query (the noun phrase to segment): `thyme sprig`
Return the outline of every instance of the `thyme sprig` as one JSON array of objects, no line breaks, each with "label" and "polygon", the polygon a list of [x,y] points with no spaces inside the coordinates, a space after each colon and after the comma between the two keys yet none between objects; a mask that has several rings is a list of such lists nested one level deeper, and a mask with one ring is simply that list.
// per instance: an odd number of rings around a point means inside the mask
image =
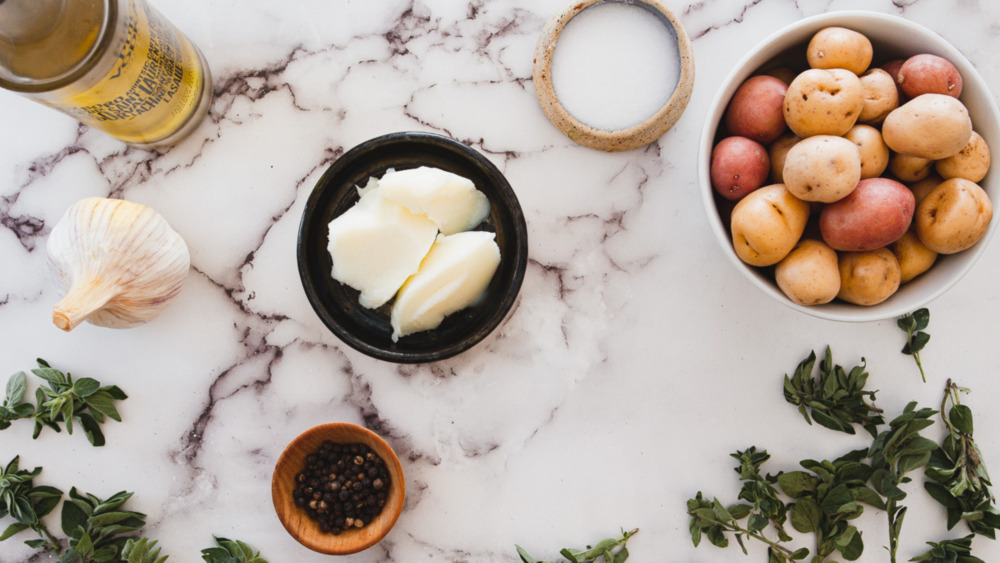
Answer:
[{"label": "thyme sprig", "polygon": [[[622,563],[627,560],[629,554],[626,544],[629,539],[638,532],[638,528],[627,532],[622,528],[620,537],[604,539],[592,546],[587,545],[585,549],[564,548],[559,553],[570,563]],[[536,559],[530,555],[519,545],[514,545],[523,563],[549,563],[549,562]]]},{"label": "thyme sprig", "polygon": [[923,382],[927,383],[926,376],[922,365],[919,353],[925,346],[930,339],[930,335],[923,331],[929,326],[929,309],[922,308],[903,316],[897,319],[897,326],[902,330],[907,333],[907,341],[900,353],[912,355],[922,377]]},{"label": "thyme sprig", "polygon": [[924,485],[927,492],[947,509],[947,526],[950,531],[959,521],[964,520],[973,533],[996,539],[995,531],[1000,528],[1000,513],[995,506],[995,500],[990,491],[991,481],[980,451],[973,438],[974,425],[972,412],[969,407],[960,403],[960,392],[968,392],[948,379],[941,408],[941,417],[949,432],[939,447],[934,450],[925,473],[927,479]]}]

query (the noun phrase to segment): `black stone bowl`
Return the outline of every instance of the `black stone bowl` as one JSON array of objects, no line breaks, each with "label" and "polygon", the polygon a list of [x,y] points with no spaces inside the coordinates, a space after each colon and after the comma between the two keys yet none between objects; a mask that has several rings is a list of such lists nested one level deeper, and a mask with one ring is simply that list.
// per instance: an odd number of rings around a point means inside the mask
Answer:
[{"label": "black stone bowl", "polygon": [[[512,307],[521,286],[527,265],[528,245],[526,223],[516,195],[500,171],[480,153],[448,137],[423,132],[400,132],[377,137],[354,147],[334,162],[317,183],[306,204],[301,221],[297,246],[298,269],[307,298],[325,325],[346,344],[371,357],[397,363],[424,363],[450,358],[474,346],[498,326]],[[329,223],[356,203],[358,196],[356,187],[365,185],[370,177],[380,177],[389,169],[403,170],[420,166],[432,166],[466,177],[488,197],[491,206],[490,215],[477,229],[495,233],[501,256],[501,262],[480,303],[446,317],[439,328],[402,337],[396,343],[391,340],[390,309],[392,301],[377,309],[367,309],[359,304],[359,292],[331,278],[332,260],[327,248]]]}]

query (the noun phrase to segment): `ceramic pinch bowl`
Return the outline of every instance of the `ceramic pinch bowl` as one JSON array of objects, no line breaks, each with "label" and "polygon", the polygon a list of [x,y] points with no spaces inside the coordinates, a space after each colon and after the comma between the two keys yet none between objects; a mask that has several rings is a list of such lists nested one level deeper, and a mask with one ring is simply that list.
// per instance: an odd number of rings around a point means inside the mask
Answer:
[{"label": "ceramic pinch bowl", "polygon": [[[299,274],[307,297],[320,319],[344,343],[371,357],[397,363],[418,363],[438,361],[457,355],[481,341],[500,324],[515,302],[526,270],[528,247],[526,222],[515,193],[500,171],[480,153],[453,139],[433,133],[399,132],[374,138],[351,149],[335,161],[319,180],[307,201],[300,225],[297,252]],[[332,259],[328,250],[329,223],[358,202],[357,187],[366,185],[370,177],[381,177],[388,169],[403,170],[422,166],[436,167],[469,179],[490,201],[490,215],[475,229],[495,233],[501,256],[500,263],[482,298],[477,304],[447,316],[438,328],[403,336],[393,343],[390,319],[392,301],[376,309],[368,309],[360,305],[358,291],[332,278]]]},{"label": "ceramic pinch bowl", "polygon": [[[729,102],[739,85],[752,75],[781,67],[803,70],[807,68],[806,47],[811,37],[821,29],[833,26],[844,27],[864,34],[873,44],[874,58],[869,68],[874,68],[894,59],[902,59],[921,53],[933,53],[948,59],[960,71],[964,84],[960,99],[968,110],[974,128],[996,152],[1000,146],[1000,111],[986,83],[966,57],[946,40],[931,30],[900,17],[873,12],[847,11],[828,13],[803,19],[776,32],[751,49],[736,65],[722,83],[710,107],[699,144],[698,166],[701,195],[715,238],[729,261],[758,288],[781,303],[803,313],[824,319],[848,322],[865,322],[897,318],[925,306],[951,288],[970,270],[985,251],[997,228],[1000,218],[993,217],[984,236],[972,248],[950,255],[939,255],[931,268],[900,287],[894,294],[878,304],[867,306],[855,305],[838,299],[822,305],[802,306],[787,298],[775,281],[773,269],[750,266],[740,260],[733,247],[729,218],[733,205],[716,194],[711,182],[711,155],[715,143],[725,135],[724,115]],[[1000,200],[1000,174],[993,169],[978,183],[987,193],[995,207]]]},{"label": "ceramic pinch bowl", "polygon": [[[405,502],[405,479],[401,465],[394,451],[381,437],[364,427],[349,423],[333,422],[312,427],[294,439],[279,456],[272,477],[272,501],[279,520],[291,536],[304,546],[316,552],[331,555],[345,555],[359,552],[374,545],[387,535],[397,521]],[[359,443],[366,445],[385,462],[391,481],[386,503],[379,515],[364,527],[345,530],[337,535],[322,532],[317,522],[309,518],[305,510],[296,506],[293,497],[297,475],[305,466],[306,457],[320,448],[325,441],[344,444]]]},{"label": "ceramic pinch bowl", "polygon": [[[537,97],[543,111],[552,124],[571,140],[586,147],[607,152],[627,151],[645,146],[656,141],[674,126],[686,108],[693,90],[695,69],[693,49],[685,30],[673,13],[660,0],[582,0],[568,5],[545,25],[536,44],[533,67],[533,81]],[[574,17],[593,5],[614,2],[631,5],[647,10],[660,19],[673,36],[672,41],[676,40],[679,71],[676,86],[665,103],[651,115],[640,123],[619,130],[607,130],[594,127],[583,122],[568,111],[560,100],[553,84],[552,71],[553,57],[562,32]]]}]

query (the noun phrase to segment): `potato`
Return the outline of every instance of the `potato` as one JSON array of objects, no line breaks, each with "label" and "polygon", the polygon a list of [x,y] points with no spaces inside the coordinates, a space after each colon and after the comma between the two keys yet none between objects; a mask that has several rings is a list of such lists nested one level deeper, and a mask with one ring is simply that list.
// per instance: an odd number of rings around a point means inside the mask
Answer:
[{"label": "potato", "polygon": [[786,157],[783,172],[783,176],[786,188],[796,197],[805,201],[829,203],[839,200],[848,195],[858,184],[861,179],[862,162],[860,152],[857,146],[849,140],[843,137],[824,135],[817,135],[802,140],[789,150]]},{"label": "potato", "polygon": [[861,159],[861,179],[881,176],[889,164],[890,152],[888,147],[884,142],[880,131],[869,125],[860,124],[853,126],[843,137],[852,142],[858,147]]},{"label": "potato", "polygon": [[841,283],[836,252],[821,241],[810,239],[802,239],[793,249],[775,268],[775,279],[782,292],[792,301],[797,304],[807,306],[827,303],[833,300],[839,292]]},{"label": "potato", "polygon": [[787,132],[768,146],[768,151],[771,163],[771,168],[770,179],[772,183],[784,183],[783,178],[783,172],[785,160],[788,152],[795,144],[803,139],[791,132]]},{"label": "potato", "polygon": [[908,98],[898,82],[898,78],[899,70],[905,61],[904,59],[894,59],[882,64],[880,68],[886,71],[892,78],[897,89],[897,92],[900,104],[904,103]]},{"label": "potato", "polygon": [[887,247],[861,252],[844,252],[839,255],[838,265],[841,279],[841,287],[837,298],[857,305],[870,306],[883,302],[897,291],[901,282],[901,272],[900,267],[893,253]]},{"label": "potato", "polygon": [[775,67],[763,72],[763,74],[777,78],[787,85],[794,79],[797,74],[797,72],[788,67]]},{"label": "potato", "polygon": [[958,100],[949,96],[940,94],[923,94],[911,100],[890,113],[883,122],[882,135],[887,145],[896,152],[933,160],[943,159],[958,153],[970,141],[972,130],[971,119],[965,106]]},{"label": "potato", "polygon": [[764,184],[770,171],[770,162],[767,150],[760,144],[744,137],[726,137],[713,148],[710,170],[712,185],[719,194],[730,200],[738,200]]},{"label": "potato", "polygon": [[806,54],[810,67],[818,69],[831,69],[835,68],[846,69],[857,75],[861,74],[867,70],[872,60],[873,54],[873,48],[871,42],[861,33],[841,27],[829,27],[821,30],[812,37],[807,47]]},{"label": "potato", "polygon": [[913,194],[914,194],[917,207],[918,207],[924,198],[944,180],[940,176],[933,172],[929,176],[919,181],[908,184],[908,186]]},{"label": "potato", "polygon": [[928,177],[934,169],[934,161],[929,159],[905,154],[893,153],[890,159],[888,169],[894,176],[902,182],[910,183],[919,181]]},{"label": "potato", "polygon": [[864,102],[863,91],[860,80],[854,73],[844,69],[810,69],[799,74],[789,86],[784,99],[784,116],[789,128],[799,136],[804,137],[821,134],[842,136],[855,124],[863,108]]},{"label": "potato", "polygon": [[978,184],[962,178],[953,178],[944,181],[927,194],[916,211],[915,218],[916,231],[921,241],[930,249],[941,254],[951,254],[968,249],[981,239],[985,233],[992,218],[993,212],[991,201],[986,193]]},{"label": "potato", "polygon": [[935,162],[935,170],[945,179],[959,177],[975,182],[981,181],[988,172],[991,162],[991,152],[984,138],[974,130],[970,139],[964,148],[956,154]]},{"label": "potato", "polygon": [[960,97],[963,85],[962,78],[958,70],[951,62],[944,58],[933,54],[919,54],[910,57],[901,65],[896,79],[902,90],[908,97],[914,98],[923,94],[932,93],[946,95],[956,98]]},{"label": "potato", "polygon": [[792,196],[782,184],[772,184],[755,190],[739,201],[733,210],[731,217],[731,234],[735,251],[742,261],[753,266],[771,266],[781,261],[793,248],[801,236],[809,216],[809,204]]},{"label": "potato", "polygon": [[826,205],[820,213],[819,224],[824,242],[836,250],[845,251],[865,251],[883,247],[895,241],[908,229],[914,213],[915,199],[911,191],[904,185],[891,179],[881,178],[863,179],[848,196],[836,202]]},{"label": "potato", "polygon": [[909,230],[889,247],[895,256],[899,264],[901,273],[901,283],[905,284],[926,271],[935,263],[938,254],[924,245],[913,229]]},{"label": "potato", "polygon": [[896,85],[889,73],[882,69],[875,68],[866,72],[860,77],[863,93],[863,107],[858,121],[862,123],[873,124],[881,123],[890,112],[899,106],[899,97]]},{"label": "potato", "polygon": [[783,102],[787,86],[785,82],[771,76],[759,75],[748,79],[739,86],[730,101],[724,117],[725,125],[731,135],[746,137],[763,144],[769,144],[780,136],[787,128],[783,115]]}]

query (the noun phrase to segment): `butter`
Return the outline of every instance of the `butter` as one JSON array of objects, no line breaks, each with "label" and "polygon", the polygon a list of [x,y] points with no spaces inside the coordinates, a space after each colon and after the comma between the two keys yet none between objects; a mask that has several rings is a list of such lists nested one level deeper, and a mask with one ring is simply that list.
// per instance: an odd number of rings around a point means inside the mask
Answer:
[{"label": "butter", "polygon": [[500,262],[500,252],[493,233],[473,231],[439,235],[417,272],[400,289],[391,310],[392,340],[397,341],[400,337],[417,332],[437,328],[446,316],[477,303],[484,293]]},{"label": "butter", "polygon": [[439,228],[424,215],[411,213],[407,208],[383,196],[379,187],[370,181],[368,188],[359,191],[361,198],[358,203],[330,223],[328,248],[333,262],[332,275],[334,279],[360,291],[360,304],[367,308],[377,308],[389,301],[409,277],[417,272],[421,262],[434,244]]},{"label": "butter", "polygon": [[476,189],[474,183],[469,179],[437,168],[427,167],[396,171],[391,170],[378,180],[378,185],[384,196],[407,208],[412,213],[425,215],[436,224],[441,233],[448,235],[473,229],[489,215],[490,209],[489,201],[483,193]]}]

